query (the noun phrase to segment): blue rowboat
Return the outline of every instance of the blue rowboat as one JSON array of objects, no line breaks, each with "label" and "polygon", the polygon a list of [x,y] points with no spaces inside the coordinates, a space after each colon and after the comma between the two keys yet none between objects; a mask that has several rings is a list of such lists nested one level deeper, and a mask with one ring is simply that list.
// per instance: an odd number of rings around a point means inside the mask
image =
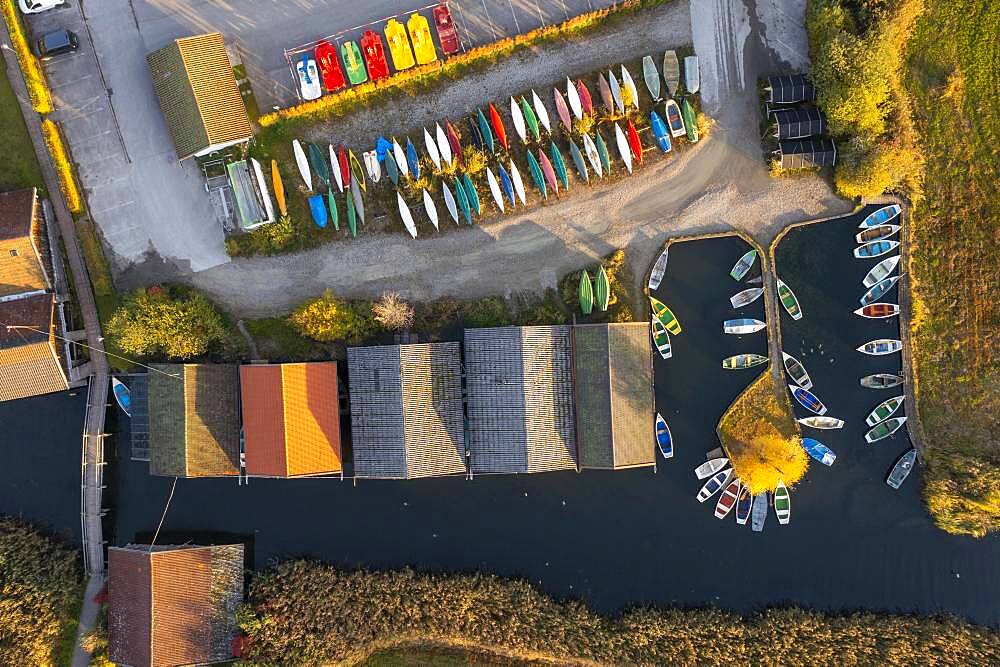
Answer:
[{"label": "blue rowboat", "polygon": [[817,440],[810,438],[802,438],[801,443],[803,448],[810,457],[823,464],[829,466],[833,464],[836,459],[836,454],[826,446]]},{"label": "blue rowboat", "polygon": [[650,111],[650,118],[651,125],[657,144],[663,153],[667,153],[671,151],[671,143],[669,133],[663,120],[655,111]]},{"label": "blue rowboat", "polygon": [[890,252],[899,246],[901,242],[895,241],[888,241],[883,240],[879,241],[873,241],[860,246],[854,250],[854,257],[858,259],[879,257]]},{"label": "blue rowboat", "polygon": [[812,393],[796,385],[789,384],[788,388],[799,404],[806,409],[818,415],[824,415],[827,410],[824,404]]},{"label": "blue rowboat", "polygon": [[510,201],[512,206],[516,205],[515,195],[512,181],[509,174],[502,164],[501,162],[498,166],[499,175],[500,175],[501,186],[505,194]]},{"label": "blue rowboat", "polygon": [[880,225],[885,224],[894,219],[901,213],[901,207],[897,204],[886,206],[875,211],[864,219],[859,225],[859,228],[875,227]]},{"label": "blue rowboat", "polygon": [[115,399],[122,411],[131,418],[131,391],[127,386],[116,378],[112,377],[112,386]]},{"label": "blue rowboat", "polygon": [[656,438],[657,444],[664,458],[668,459],[673,457],[673,445],[672,436],[669,427],[663,417],[658,413],[656,416]]},{"label": "blue rowboat", "polygon": [[309,197],[308,201],[312,218],[317,227],[324,228],[327,226],[328,218],[325,203],[322,195],[317,194]]},{"label": "blue rowboat", "polygon": [[420,172],[418,156],[414,145],[408,136],[407,138],[406,151],[406,158],[410,173],[414,179],[420,179]]}]

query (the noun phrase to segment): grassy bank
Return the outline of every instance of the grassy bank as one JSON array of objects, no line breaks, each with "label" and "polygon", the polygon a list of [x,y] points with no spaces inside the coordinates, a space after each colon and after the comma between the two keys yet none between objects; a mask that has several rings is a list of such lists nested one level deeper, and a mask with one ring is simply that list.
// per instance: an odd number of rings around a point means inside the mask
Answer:
[{"label": "grassy bank", "polygon": [[39,113],[45,114],[53,110],[51,95],[40,63],[30,45],[28,34],[16,5],[16,0],[0,0],[0,8],[10,36],[13,48],[23,73],[33,108]]},{"label": "grassy bank", "polygon": [[565,664],[584,660],[608,664],[781,664],[798,665],[825,664],[988,664],[1000,661],[1000,637],[994,632],[953,619],[866,613],[831,615],[793,608],[767,610],[747,617],[715,609],[634,609],[614,618],[597,615],[580,602],[555,601],[524,582],[487,575],[427,575],[406,570],[385,572],[345,571],[309,561],[290,561],[254,576],[247,604],[239,613],[239,621],[250,639],[249,659],[266,663],[316,664],[321,663],[360,664],[380,651],[415,642],[429,642],[462,648],[485,647],[516,658],[553,660]]},{"label": "grassy bank", "polygon": [[5,191],[33,186],[44,190],[43,179],[17,98],[16,98],[5,69],[0,74],[0,134],[3,138],[3,158],[0,162],[0,191]]},{"label": "grassy bank", "polygon": [[1000,304],[996,298],[1000,263],[1000,197],[998,193],[1000,116],[1000,5],[990,0],[927,0],[927,12],[918,22],[907,51],[907,89],[912,95],[916,125],[927,153],[923,201],[913,211],[910,276],[913,283],[914,309],[912,336],[919,410],[926,437],[925,498],[937,524],[950,532],[981,535],[1000,529],[1000,442],[996,436],[1000,431]]}]

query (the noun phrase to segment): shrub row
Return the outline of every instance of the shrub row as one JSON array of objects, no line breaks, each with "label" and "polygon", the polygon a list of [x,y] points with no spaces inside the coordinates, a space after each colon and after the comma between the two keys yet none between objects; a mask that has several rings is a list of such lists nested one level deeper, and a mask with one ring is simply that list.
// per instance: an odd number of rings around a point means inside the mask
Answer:
[{"label": "shrub row", "polygon": [[65,199],[67,206],[71,213],[76,214],[83,212],[83,200],[77,182],[73,165],[68,152],[59,127],[52,120],[44,119],[41,124],[44,137],[60,182],[60,187]]},{"label": "shrub row", "polygon": [[33,107],[38,113],[46,114],[53,110],[51,95],[39,61],[32,50],[23,24],[16,5],[16,0],[1,0],[0,5],[11,39],[12,44],[21,68]]}]

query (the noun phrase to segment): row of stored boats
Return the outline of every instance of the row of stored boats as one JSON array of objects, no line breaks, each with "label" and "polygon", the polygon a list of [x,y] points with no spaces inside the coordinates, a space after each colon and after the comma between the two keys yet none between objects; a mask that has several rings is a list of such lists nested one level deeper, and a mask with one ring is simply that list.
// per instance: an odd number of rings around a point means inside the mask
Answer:
[{"label": "row of stored boats", "polygon": [[709,459],[697,467],[694,472],[698,480],[706,480],[697,495],[697,501],[704,503],[721,491],[713,513],[716,518],[722,520],[735,510],[736,524],[745,525],[749,520],[754,531],[762,532],[768,513],[768,506],[772,505],[779,524],[784,525],[790,523],[791,509],[790,492],[783,481],[779,481],[773,493],[764,492],[754,495],[748,487],[736,476],[728,458],[722,456]]}]

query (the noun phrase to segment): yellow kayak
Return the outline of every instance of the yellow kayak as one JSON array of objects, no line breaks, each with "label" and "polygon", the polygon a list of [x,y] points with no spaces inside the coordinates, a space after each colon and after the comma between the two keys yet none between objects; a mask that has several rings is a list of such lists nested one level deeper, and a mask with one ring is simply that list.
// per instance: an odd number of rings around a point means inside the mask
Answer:
[{"label": "yellow kayak", "polygon": [[414,58],[406,32],[402,24],[397,19],[390,19],[387,23],[384,31],[389,48],[395,70],[400,71],[410,68],[414,65]]},{"label": "yellow kayak", "polygon": [[272,159],[271,164],[271,171],[272,183],[276,199],[281,216],[287,216],[287,208],[283,184],[278,168],[277,162]]},{"label": "yellow kayak", "polygon": [[408,20],[407,26],[415,55],[417,63],[421,65],[429,63],[437,60],[436,50],[431,35],[427,19],[418,13],[413,13]]}]

